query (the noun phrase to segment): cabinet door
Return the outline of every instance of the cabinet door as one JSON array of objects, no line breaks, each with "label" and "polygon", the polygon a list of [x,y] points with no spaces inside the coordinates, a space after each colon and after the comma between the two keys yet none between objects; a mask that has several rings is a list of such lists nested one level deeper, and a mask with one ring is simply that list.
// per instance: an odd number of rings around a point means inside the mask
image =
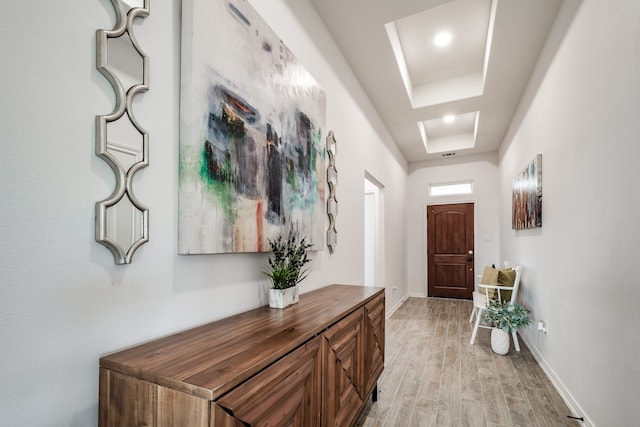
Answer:
[{"label": "cabinet door", "polygon": [[323,335],[323,410],[323,426],[346,426],[350,425],[358,413],[364,401],[361,396],[364,388],[363,379],[364,375],[362,330],[364,309],[360,308],[327,330]]},{"label": "cabinet door", "polygon": [[320,376],[321,360],[319,351],[320,347],[320,338],[316,337],[255,376],[224,395],[214,403],[245,426],[277,427],[284,426],[299,426],[308,427],[320,425]]},{"label": "cabinet door", "polygon": [[210,413],[211,411],[211,423],[209,427],[245,427],[242,422],[241,422],[230,414],[224,409],[219,406],[214,402],[211,402]]},{"label": "cabinet door", "polygon": [[365,305],[364,309],[365,313],[364,319],[365,321],[365,352],[365,388],[363,398],[366,399],[373,389],[384,367],[385,333],[385,298],[383,293]]}]

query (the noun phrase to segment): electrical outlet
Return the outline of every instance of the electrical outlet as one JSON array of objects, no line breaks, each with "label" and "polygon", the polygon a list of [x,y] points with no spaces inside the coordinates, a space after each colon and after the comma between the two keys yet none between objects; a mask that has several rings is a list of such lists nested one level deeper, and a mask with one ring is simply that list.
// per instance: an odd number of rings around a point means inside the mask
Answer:
[{"label": "electrical outlet", "polygon": [[538,324],[538,329],[537,327],[538,332],[544,333],[546,335],[548,332],[548,326],[546,321],[539,321]]}]

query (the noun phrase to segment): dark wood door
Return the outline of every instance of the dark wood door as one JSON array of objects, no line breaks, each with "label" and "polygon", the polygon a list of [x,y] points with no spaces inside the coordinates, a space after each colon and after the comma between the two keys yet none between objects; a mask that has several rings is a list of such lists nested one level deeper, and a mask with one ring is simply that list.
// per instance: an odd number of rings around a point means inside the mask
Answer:
[{"label": "dark wood door", "polygon": [[459,204],[433,205],[427,207],[428,286],[428,295],[435,297],[462,298],[471,299],[474,285],[474,203],[469,203]]}]

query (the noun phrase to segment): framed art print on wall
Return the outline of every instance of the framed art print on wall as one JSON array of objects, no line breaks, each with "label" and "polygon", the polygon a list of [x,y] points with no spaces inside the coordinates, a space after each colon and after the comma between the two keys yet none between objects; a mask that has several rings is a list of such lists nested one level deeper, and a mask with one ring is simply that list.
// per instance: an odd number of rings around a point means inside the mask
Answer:
[{"label": "framed art print on wall", "polygon": [[542,225],[542,154],[538,154],[514,179],[513,183],[512,198],[512,228],[516,230],[541,227]]},{"label": "framed art print on wall", "polygon": [[261,252],[269,250],[268,239],[292,230],[307,238],[315,251],[324,247],[324,208],[326,179],[325,160],[326,152],[322,141],[326,99],[324,91],[267,24],[246,0],[183,0],[179,188],[179,254]]}]

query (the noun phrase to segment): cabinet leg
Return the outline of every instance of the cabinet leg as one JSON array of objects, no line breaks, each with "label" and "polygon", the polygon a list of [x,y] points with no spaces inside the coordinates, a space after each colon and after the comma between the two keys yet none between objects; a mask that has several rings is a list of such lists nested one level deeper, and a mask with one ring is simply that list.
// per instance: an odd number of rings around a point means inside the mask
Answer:
[{"label": "cabinet leg", "polygon": [[378,398],[378,389],[377,382],[372,392],[372,402],[377,402]]}]

